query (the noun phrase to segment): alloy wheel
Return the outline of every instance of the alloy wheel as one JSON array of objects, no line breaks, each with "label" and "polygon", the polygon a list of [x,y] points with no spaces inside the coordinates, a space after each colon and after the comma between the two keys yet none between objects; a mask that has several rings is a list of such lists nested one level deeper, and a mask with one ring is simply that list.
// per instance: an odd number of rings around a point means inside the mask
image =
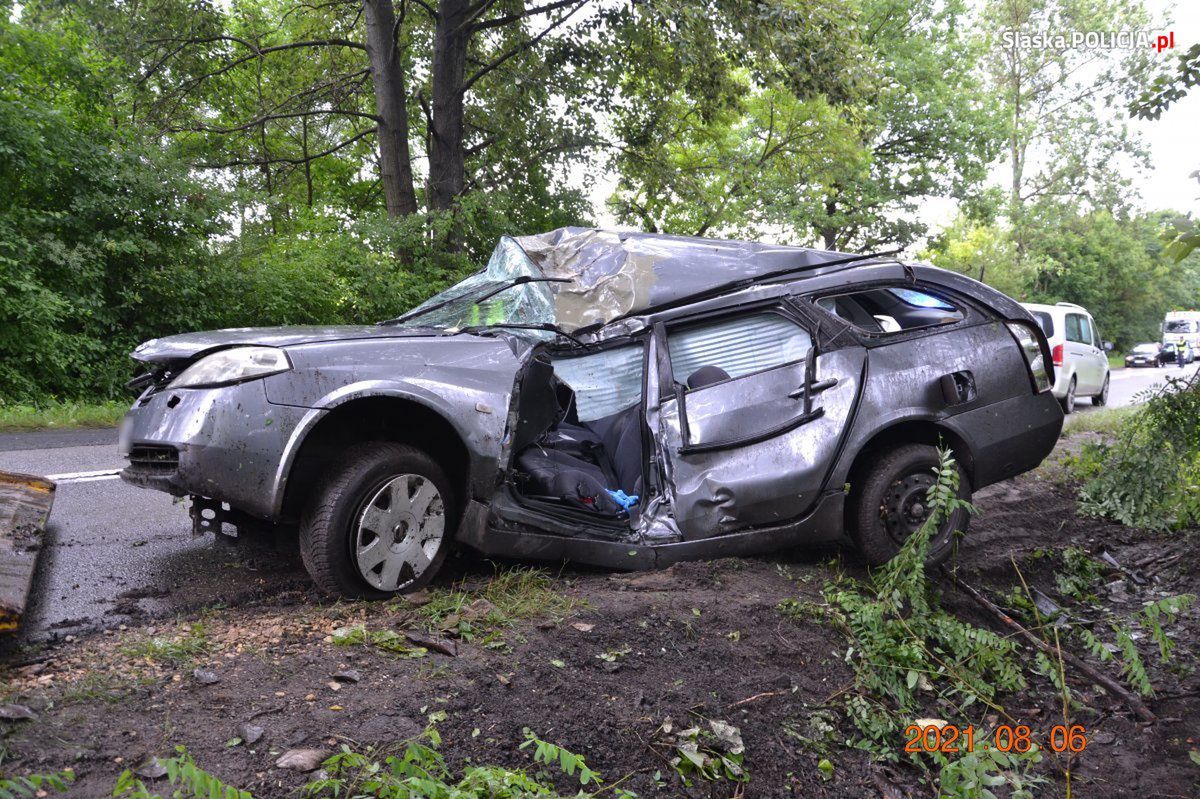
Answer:
[{"label": "alloy wheel", "polygon": [[429,567],[442,544],[445,531],[445,508],[443,499],[434,482],[418,474],[401,474],[386,481],[364,505],[358,517],[353,544],[353,554],[359,573],[372,587],[384,591],[396,591],[418,579]]}]

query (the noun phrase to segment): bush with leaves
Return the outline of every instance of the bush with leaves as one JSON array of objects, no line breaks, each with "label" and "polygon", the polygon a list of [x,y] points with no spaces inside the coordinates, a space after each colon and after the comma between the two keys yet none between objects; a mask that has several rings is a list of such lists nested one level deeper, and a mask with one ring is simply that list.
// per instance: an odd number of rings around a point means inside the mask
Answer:
[{"label": "bush with leaves", "polygon": [[[959,473],[951,453],[943,449],[928,496],[931,515],[891,561],[873,572],[865,585],[841,577],[825,586],[824,618],[840,628],[850,640],[845,656],[855,675],[853,690],[846,693],[843,707],[861,736],[856,745],[887,761],[898,759],[897,735],[918,718],[927,715],[927,697],[965,717],[969,707],[978,703],[994,709],[997,694],[1022,689],[1027,684],[1019,660],[1019,646],[1012,640],[966,623],[941,608],[926,575],[925,562],[929,539],[945,519],[962,507],[974,513],[974,507],[958,496]],[[990,753],[978,745],[975,753],[952,760],[944,753],[932,752],[928,757],[940,771],[938,778],[944,796],[983,796],[988,786],[1007,785],[1012,796],[1029,797],[1028,787],[1040,780],[1028,772],[1042,757],[1036,747],[1024,753]]]},{"label": "bush with leaves", "polygon": [[75,778],[74,771],[65,770],[57,773],[10,777],[0,777],[0,799],[10,799],[47,796],[51,792],[66,792]]},{"label": "bush with leaves", "polygon": [[1083,513],[1112,519],[1128,526],[1158,532],[1178,529],[1200,521],[1200,377],[1194,375],[1189,379],[1168,378],[1167,385],[1147,396],[1143,409],[1124,422],[1112,443],[1089,443],[1075,462],[1076,473],[1084,479],[1080,492],[1080,509]]},{"label": "bush with leaves", "polygon": [[866,586],[842,578],[825,586],[826,616],[846,632],[852,642],[845,657],[856,673],[856,691],[847,702],[847,710],[866,740],[895,758],[895,732],[921,714],[920,689],[932,689],[940,699],[962,709],[980,701],[991,702],[998,691],[1021,689],[1026,684],[1015,655],[1018,646],[1012,641],[966,623],[939,607],[923,568],[930,536],[942,521],[960,507],[974,509],[957,495],[959,475],[949,451],[942,451],[935,483],[929,488],[930,516],[890,562],[873,572]]}]

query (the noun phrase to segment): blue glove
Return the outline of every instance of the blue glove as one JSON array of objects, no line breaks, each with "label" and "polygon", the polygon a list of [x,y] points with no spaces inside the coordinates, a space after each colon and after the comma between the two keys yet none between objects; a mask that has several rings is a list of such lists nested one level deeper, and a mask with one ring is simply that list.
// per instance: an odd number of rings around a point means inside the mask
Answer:
[{"label": "blue glove", "polygon": [[639,495],[626,495],[624,491],[619,489],[617,490],[606,489],[609,494],[616,503],[620,505],[623,509],[628,510],[639,502]]}]

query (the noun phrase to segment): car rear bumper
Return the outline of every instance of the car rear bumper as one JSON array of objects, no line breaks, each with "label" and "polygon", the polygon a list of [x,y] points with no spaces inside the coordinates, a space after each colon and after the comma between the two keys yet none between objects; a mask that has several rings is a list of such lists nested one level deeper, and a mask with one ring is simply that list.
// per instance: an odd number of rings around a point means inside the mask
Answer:
[{"label": "car rear bumper", "polygon": [[209,389],[168,389],[139,400],[123,419],[119,446],[129,463],[120,476],[129,483],[179,496],[192,494],[212,498],[263,519],[275,518],[281,505],[284,486],[282,464],[292,436],[311,409],[271,404],[267,401],[262,380]]},{"label": "car rear bumper", "polygon": [[1052,391],[1039,394],[1026,394],[963,413],[946,420],[945,424],[970,443],[973,459],[973,489],[978,489],[1036,468],[1054,449],[1062,429],[1064,418],[1061,406]]}]

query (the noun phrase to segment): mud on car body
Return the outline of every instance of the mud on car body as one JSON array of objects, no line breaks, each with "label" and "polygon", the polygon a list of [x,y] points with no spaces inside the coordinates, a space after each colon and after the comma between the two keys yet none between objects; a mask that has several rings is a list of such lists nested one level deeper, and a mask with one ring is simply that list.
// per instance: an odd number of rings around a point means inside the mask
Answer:
[{"label": "mud on car body", "polygon": [[[886,562],[926,517],[925,497],[940,444],[951,447],[961,470],[963,494],[1033,468],[1052,450],[1063,424],[1046,339],[1028,312],[1003,294],[959,274],[883,258],[750,243],[568,228],[534,236],[502,239],[485,269],[397,319],[374,326],[222,330],[149,340],[132,354],[149,368],[121,432],[127,482],[190,497],[197,530],[298,525],[303,560],[319,587],[332,593],[366,598],[415,589],[430,581],[451,545],[465,545],[486,554],[583,562],[621,569],[650,569],[686,559],[749,554],[848,538],[871,564]],[[949,518],[931,544],[930,561],[944,560],[966,518]]]}]

